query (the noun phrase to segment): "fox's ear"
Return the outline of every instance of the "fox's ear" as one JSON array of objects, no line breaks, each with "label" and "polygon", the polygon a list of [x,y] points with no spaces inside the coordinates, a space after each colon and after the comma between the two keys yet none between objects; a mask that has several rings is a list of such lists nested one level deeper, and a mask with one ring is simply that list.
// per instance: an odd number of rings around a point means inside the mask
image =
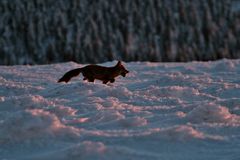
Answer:
[{"label": "fox's ear", "polygon": [[122,65],[121,61],[118,61],[117,66],[118,66]]}]

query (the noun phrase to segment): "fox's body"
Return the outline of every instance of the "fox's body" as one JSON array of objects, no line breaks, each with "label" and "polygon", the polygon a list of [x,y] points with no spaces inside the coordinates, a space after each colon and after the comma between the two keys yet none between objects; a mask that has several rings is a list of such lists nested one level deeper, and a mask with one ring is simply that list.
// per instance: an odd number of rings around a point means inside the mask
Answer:
[{"label": "fox's body", "polygon": [[83,79],[83,80],[87,80],[90,82],[94,82],[95,78],[96,79],[100,80],[105,84],[109,82],[113,83],[115,81],[115,77],[122,75],[124,78],[128,72],[125,68],[121,63],[120,60],[115,66],[111,67],[107,67],[96,65],[88,65],[84,67],[71,70],[69,72],[65,73],[63,77],[59,79],[58,83],[59,82],[66,82],[66,83],[72,79],[70,78],[77,76],[78,76],[81,72],[84,78]]}]

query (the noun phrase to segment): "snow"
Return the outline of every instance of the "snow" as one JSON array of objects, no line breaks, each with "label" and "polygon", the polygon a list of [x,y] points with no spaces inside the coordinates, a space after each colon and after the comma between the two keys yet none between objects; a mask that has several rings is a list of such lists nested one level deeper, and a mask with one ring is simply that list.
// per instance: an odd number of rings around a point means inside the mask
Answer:
[{"label": "snow", "polygon": [[[240,135],[240,60],[225,60],[208,62],[174,63],[161,63],[139,62],[123,63],[130,72],[126,77],[118,77],[114,83],[105,85],[98,81],[89,83],[82,80],[82,76],[74,78],[68,83],[56,83],[59,78],[67,71],[84,65],[71,62],[48,65],[24,66],[0,66],[0,158],[5,160],[52,159],[64,160],[71,159],[114,159],[118,160],[127,159],[177,159],[182,160],[199,159],[223,159],[239,159]],[[106,66],[113,66],[117,61],[100,64]]]}]

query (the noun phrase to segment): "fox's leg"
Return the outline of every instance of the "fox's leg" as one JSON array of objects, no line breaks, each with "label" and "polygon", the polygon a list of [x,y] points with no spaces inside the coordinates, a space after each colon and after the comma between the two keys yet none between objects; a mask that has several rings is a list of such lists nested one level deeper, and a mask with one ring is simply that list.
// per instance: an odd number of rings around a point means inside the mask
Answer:
[{"label": "fox's leg", "polygon": [[115,81],[114,77],[113,79],[110,79],[111,84],[112,83],[116,82]]},{"label": "fox's leg", "polygon": [[103,80],[102,82],[103,84],[107,84],[109,80]]},{"label": "fox's leg", "polygon": [[88,78],[88,82],[94,82],[94,78]]}]

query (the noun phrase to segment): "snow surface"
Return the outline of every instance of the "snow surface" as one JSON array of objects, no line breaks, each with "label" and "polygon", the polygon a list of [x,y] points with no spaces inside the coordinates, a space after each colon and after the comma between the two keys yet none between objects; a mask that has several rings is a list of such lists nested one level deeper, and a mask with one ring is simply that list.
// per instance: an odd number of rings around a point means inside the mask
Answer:
[{"label": "snow surface", "polygon": [[[192,159],[197,160],[211,160],[215,159],[222,160],[235,160],[240,159],[240,60],[222,60],[214,62],[168,63],[160,63],[138,62],[125,63],[126,67],[130,72],[125,78],[121,77],[117,78],[115,83],[106,85],[98,81],[91,83],[82,81],[82,76],[74,78],[70,83],[56,83],[58,79],[67,71],[74,68],[84,66],[73,62],[49,65],[29,66],[0,66],[0,160],[56,159],[60,160],[99,159],[113,159],[117,160],[128,159],[146,160],[159,159],[169,160],[173,159],[184,160]],[[101,65],[110,66],[117,62],[108,62]]]}]

